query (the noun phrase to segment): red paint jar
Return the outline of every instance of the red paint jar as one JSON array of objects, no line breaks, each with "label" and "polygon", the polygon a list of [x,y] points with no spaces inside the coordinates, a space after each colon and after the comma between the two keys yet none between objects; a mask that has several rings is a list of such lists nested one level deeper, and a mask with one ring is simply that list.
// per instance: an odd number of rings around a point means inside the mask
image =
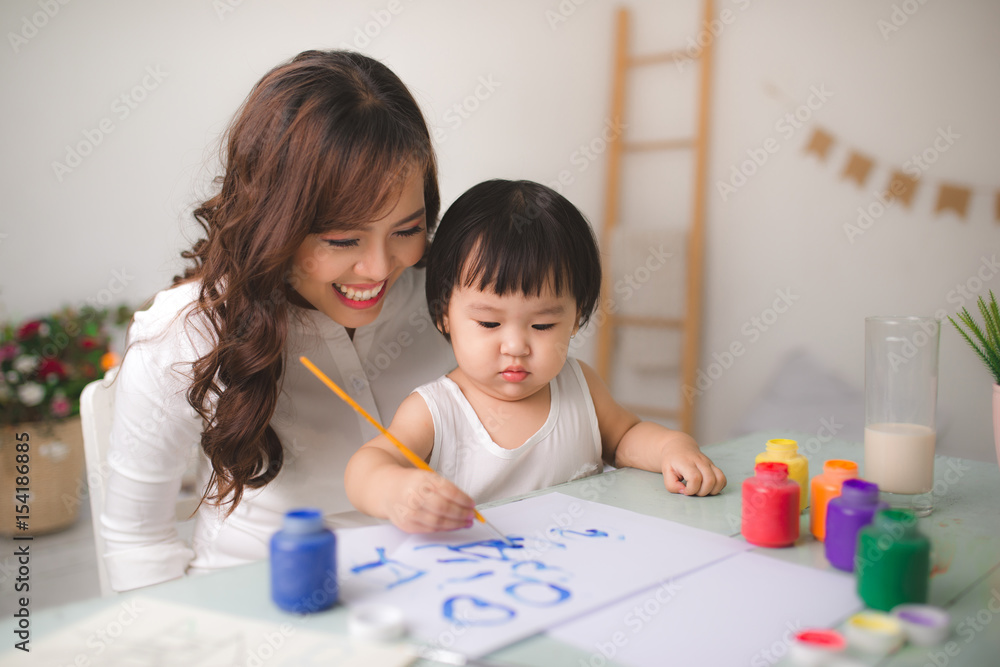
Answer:
[{"label": "red paint jar", "polygon": [[781,547],[790,546],[799,538],[799,516],[800,488],[798,484],[788,478],[788,465],[780,462],[762,462],[755,465],[755,476],[744,480],[742,487],[742,524],[741,531],[747,541],[758,546],[771,547]]}]

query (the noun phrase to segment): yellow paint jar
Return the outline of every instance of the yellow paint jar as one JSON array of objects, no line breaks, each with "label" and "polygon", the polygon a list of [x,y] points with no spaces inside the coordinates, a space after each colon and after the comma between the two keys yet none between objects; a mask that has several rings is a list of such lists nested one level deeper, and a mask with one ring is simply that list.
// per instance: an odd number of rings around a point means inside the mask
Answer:
[{"label": "yellow paint jar", "polygon": [[788,478],[799,484],[800,490],[799,512],[803,512],[809,505],[809,485],[808,460],[798,452],[797,441],[789,439],[772,439],[766,442],[766,450],[756,456],[755,464],[766,462],[778,462],[785,463],[789,470]]}]

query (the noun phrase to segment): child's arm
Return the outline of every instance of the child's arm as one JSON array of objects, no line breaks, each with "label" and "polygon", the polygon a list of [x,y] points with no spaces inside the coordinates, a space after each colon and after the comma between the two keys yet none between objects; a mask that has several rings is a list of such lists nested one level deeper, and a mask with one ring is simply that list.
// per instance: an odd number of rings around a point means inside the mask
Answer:
[{"label": "child's arm", "polygon": [[699,448],[693,438],[683,432],[671,430],[654,423],[642,421],[615,401],[604,383],[594,370],[580,361],[595,406],[602,442],[604,460],[617,467],[630,467],[663,473],[665,487],[671,492],[702,496],[718,494],[726,485],[726,477]]},{"label": "child's arm", "polygon": [[[345,489],[349,500],[360,511],[371,516],[388,519],[403,531],[416,533],[458,529],[471,526],[474,515],[474,501],[440,475],[412,467],[399,450],[382,434],[361,447],[351,458],[345,470]],[[389,428],[390,432],[425,461],[432,450],[434,439],[433,420],[424,400],[418,393],[412,393],[401,404]]]}]

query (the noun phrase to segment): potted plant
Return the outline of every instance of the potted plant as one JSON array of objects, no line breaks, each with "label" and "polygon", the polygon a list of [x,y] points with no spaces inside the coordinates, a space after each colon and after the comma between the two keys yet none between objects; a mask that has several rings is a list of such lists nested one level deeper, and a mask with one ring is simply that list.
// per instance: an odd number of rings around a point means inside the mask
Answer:
[{"label": "potted plant", "polygon": [[86,307],[78,310],[66,308],[40,318],[20,323],[3,323],[0,327],[0,474],[0,485],[5,491],[0,497],[0,534],[39,534],[65,528],[77,518],[78,498],[67,503],[67,492],[76,494],[83,471],[83,447],[79,413],[79,398],[84,387],[118,362],[111,350],[106,324],[123,324],[132,313],[124,305],[113,312]]},{"label": "potted plant", "polygon": [[981,327],[964,307],[956,317],[968,328],[968,332],[950,317],[949,319],[955,327],[986,365],[994,380],[992,405],[995,447],[1000,462],[1000,312],[995,295],[989,290],[990,299],[987,303],[981,295],[978,299],[978,307],[984,321]]}]

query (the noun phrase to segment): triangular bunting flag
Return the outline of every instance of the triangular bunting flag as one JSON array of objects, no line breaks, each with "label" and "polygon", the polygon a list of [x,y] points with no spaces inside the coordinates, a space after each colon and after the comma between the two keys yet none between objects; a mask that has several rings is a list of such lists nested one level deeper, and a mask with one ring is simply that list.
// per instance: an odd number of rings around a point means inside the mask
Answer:
[{"label": "triangular bunting flag", "polygon": [[887,194],[887,199],[897,199],[904,204],[905,208],[909,208],[918,183],[917,179],[914,178],[905,173],[894,170],[891,175],[890,182]]},{"label": "triangular bunting flag", "polygon": [[842,173],[842,178],[854,180],[859,187],[863,187],[870,171],[873,165],[873,161],[867,157],[856,151],[852,150],[847,165]]},{"label": "triangular bunting flag", "polygon": [[814,130],[811,138],[805,149],[805,153],[815,153],[821,162],[825,160],[833,141],[832,135],[817,127]]},{"label": "triangular bunting flag", "polygon": [[934,212],[941,212],[950,209],[964,219],[966,215],[967,206],[971,192],[970,189],[964,187],[945,184],[941,184],[937,202]]},{"label": "triangular bunting flag", "polygon": [[[847,145],[846,156],[840,174],[841,179],[851,181],[859,187],[864,188],[875,166],[888,167],[889,178],[886,190],[873,193],[885,204],[891,201],[899,201],[907,209],[911,208],[918,188],[925,179],[921,173],[889,167],[881,161],[876,166],[876,159]],[[935,182],[925,187],[937,189],[934,213],[953,212],[961,220],[967,220],[972,194],[983,195],[984,200],[989,196],[987,186],[953,183]],[[810,137],[803,147],[803,154],[813,154],[820,162],[828,162],[836,137],[824,128],[813,126]],[[1000,189],[991,188],[994,201],[994,217],[996,224],[1000,226]],[[943,130],[938,131],[944,137]],[[838,153],[836,160],[841,159]]]}]

